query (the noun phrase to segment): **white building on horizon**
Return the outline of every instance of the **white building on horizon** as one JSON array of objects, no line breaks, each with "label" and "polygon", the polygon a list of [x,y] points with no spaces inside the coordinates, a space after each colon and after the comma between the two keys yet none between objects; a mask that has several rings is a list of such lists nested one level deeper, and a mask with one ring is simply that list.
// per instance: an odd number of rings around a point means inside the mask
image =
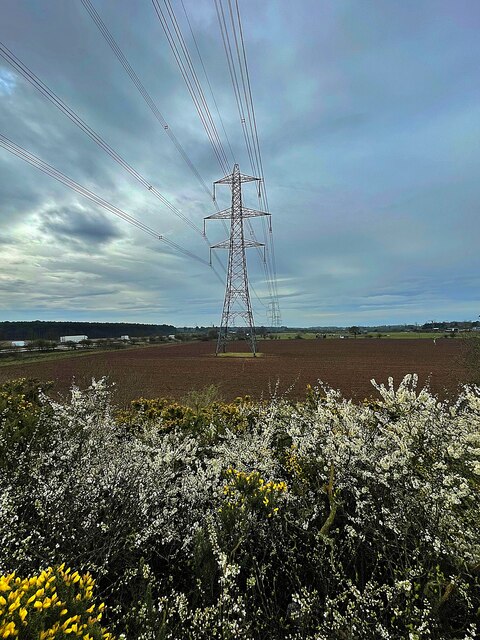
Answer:
[{"label": "white building on horizon", "polygon": [[60,339],[60,343],[72,342],[77,343],[81,342],[82,340],[86,340],[89,338],[85,335],[73,335],[71,336],[61,336]]}]

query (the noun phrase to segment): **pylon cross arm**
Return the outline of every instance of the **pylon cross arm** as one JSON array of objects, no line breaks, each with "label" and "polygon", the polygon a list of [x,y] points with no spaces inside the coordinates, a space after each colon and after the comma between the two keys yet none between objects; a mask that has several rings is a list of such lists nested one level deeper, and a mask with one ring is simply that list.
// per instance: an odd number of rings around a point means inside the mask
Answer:
[{"label": "pylon cross arm", "polygon": [[232,173],[219,180],[218,180],[213,183],[214,185],[223,184],[232,184],[233,180],[233,173]]},{"label": "pylon cross arm", "polygon": [[245,174],[238,173],[238,177],[233,173],[228,175],[219,180],[216,181],[212,184],[216,185],[221,184],[233,184],[236,179],[239,179],[239,183],[255,181],[261,182],[261,178],[256,177]]},{"label": "pylon cross arm", "polygon": [[[243,245],[245,248],[258,247],[264,247],[265,244],[253,240],[245,239]],[[230,248],[230,238],[215,244],[210,247],[212,249],[226,249]]]},{"label": "pylon cross arm", "polygon": [[251,217],[266,216],[270,216],[271,214],[266,212],[248,208],[244,207],[242,207],[242,218]]},{"label": "pylon cross arm", "polygon": [[247,248],[252,247],[262,247],[266,244],[255,241],[246,239],[244,242],[244,246]]},{"label": "pylon cross arm", "polygon": [[230,240],[228,239],[225,240],[211,246],[211,249],[228,249],[230,246]]},{"label": "pylon cross arm", "polygon": [[227,219],[232,217],[231,214],[231,207],[228,208],[214,213],[204,218],[205,220],[212,219]]}]

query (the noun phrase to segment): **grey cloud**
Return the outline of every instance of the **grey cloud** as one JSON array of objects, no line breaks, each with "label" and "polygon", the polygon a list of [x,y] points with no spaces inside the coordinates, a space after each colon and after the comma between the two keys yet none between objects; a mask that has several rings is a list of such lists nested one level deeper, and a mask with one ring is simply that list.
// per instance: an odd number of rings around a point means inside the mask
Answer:
[{"label": "grey cloud", "polygon": [[41,214],[40,228],[43,232],[51,235],[60,241],[70,243],[82,243],[86,245],[100,245],[108,243],[122,236],[116,225],[115,225],[102,214],[97,212],[87,211],[79,207],[72,206],[68,208],[47,210]]},{"label": "grey cloud", "polygon": [[5,233],[0,233],[0,245],[4,245],[5,246],[10,245],[14,245],[16,241],[14,237]]}]

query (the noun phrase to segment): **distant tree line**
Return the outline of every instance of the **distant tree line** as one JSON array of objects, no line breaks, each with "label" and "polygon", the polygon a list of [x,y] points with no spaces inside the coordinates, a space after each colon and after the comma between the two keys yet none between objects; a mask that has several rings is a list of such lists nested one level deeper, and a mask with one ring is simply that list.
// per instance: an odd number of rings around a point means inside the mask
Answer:
[{"label": "distant tree line", "polygon": [[117,338],[124,334],[131,337],[175,334],[178,330],[172,325],[160,325],[131,323],[71,322],[37,321],[13,322],[5,321],[0,323],[0,341],[17,340],[59,340],[60,336],[71,335],[87,335],[89,339],[104,338]]},{"label": "distant tree line", "polygon": [[417,330],[426,331],[438,330],[443,331],[450,329],[458,330],[463,329],[465,330],[480,326],[480,321],[463,321],[439,322],[431,321],[420,326],[416,328]]}]

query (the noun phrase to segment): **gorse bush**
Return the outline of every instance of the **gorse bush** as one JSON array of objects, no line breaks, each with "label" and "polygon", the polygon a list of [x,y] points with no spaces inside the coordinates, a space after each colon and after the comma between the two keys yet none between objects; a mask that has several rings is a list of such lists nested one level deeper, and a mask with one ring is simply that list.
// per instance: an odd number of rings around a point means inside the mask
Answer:
[{"label": "gorse bush", "polygon": [[41,387],[47,392],[52,386],[52,382],[42,383],[35,379],[27,379],[23,378],[0,384],[0,417],[1,421],[0,438],[0,467],[7,463],[6,453],[13,445],[20,446],[27,446],[33,431],[37,428],[39,415],[42,408],[40,397],[42,392]]},{"label": "gorse bush", "polygon": [[389,638],[459,640],[477,637],[480,602],[480,508],[480,389],[466,386],[454,403],[439,402],[428,390],[416,390],[416,376],[407,376],[399,387],[376,385],[378,399],[357,405],[329,388],[309,389],[304,403],[293,403],[277,398],[262,405],[245,400],[234,403],[187,407],[162,400],[140,400],[120,417],[112,407],[106,381],[95,382],[83,392],[73,387],[69,402],[59,403],[44,397],[27,440],[4,439],[12,421],[0,418],[0,441],[4,463],[0,468],[0,572],[28,575],[62,563],[94,576],[106,605],[105,624],[115,633],[132,640],[232,638],[238,639],[341,640]]},{"label": "gorse bush", "polygon": [[223,488],[223,493],[227,498],[226,503],[220,508],[226,512],[229,511],[235,515],[238,511],[246,511],[259,510],[264,512],[268,517],[272,517],[278,510],[279,496],[287,490],[287,486],[284,481],[278,482],[271,481],[267,482],[255,471],[248,473],[234,469],[230,467],[225,473],[229,481]]},{"label": "gorse bush", "polygon": [[207,404],[202,403],[204,398],[215,397],[215,387],[210,386],[206,388],[205,396],[200,392],[193,392],[183,399],[189,404],[181,404],[166,398],[157,398],[151,399],[141,398],[131,401],[129,409],[118,411],[115,417],[117,422],[138,435],[146,429],[153,429],[167,431],[178,429],[184,433],[189,432],[197,436],[198,440],[216,440],[220,434],[230,430],[236,431],[245,429],[254,418],[255,412],[249,396],[236,398],[232,403],[223,403],[213,399]]},{"label": "gorse bush", "polygon": [[0,576],[0,638],[36,639],[41,640],[79,638],[86,640],[114,640],[112,635],[101,627],[100,623],[104,608],[104,603],[97,605],[93,602],[94,581],[90,574],[80,575],[62,566],[55,569],[49,568],[37,575],[22,579],[14,574]]}]

